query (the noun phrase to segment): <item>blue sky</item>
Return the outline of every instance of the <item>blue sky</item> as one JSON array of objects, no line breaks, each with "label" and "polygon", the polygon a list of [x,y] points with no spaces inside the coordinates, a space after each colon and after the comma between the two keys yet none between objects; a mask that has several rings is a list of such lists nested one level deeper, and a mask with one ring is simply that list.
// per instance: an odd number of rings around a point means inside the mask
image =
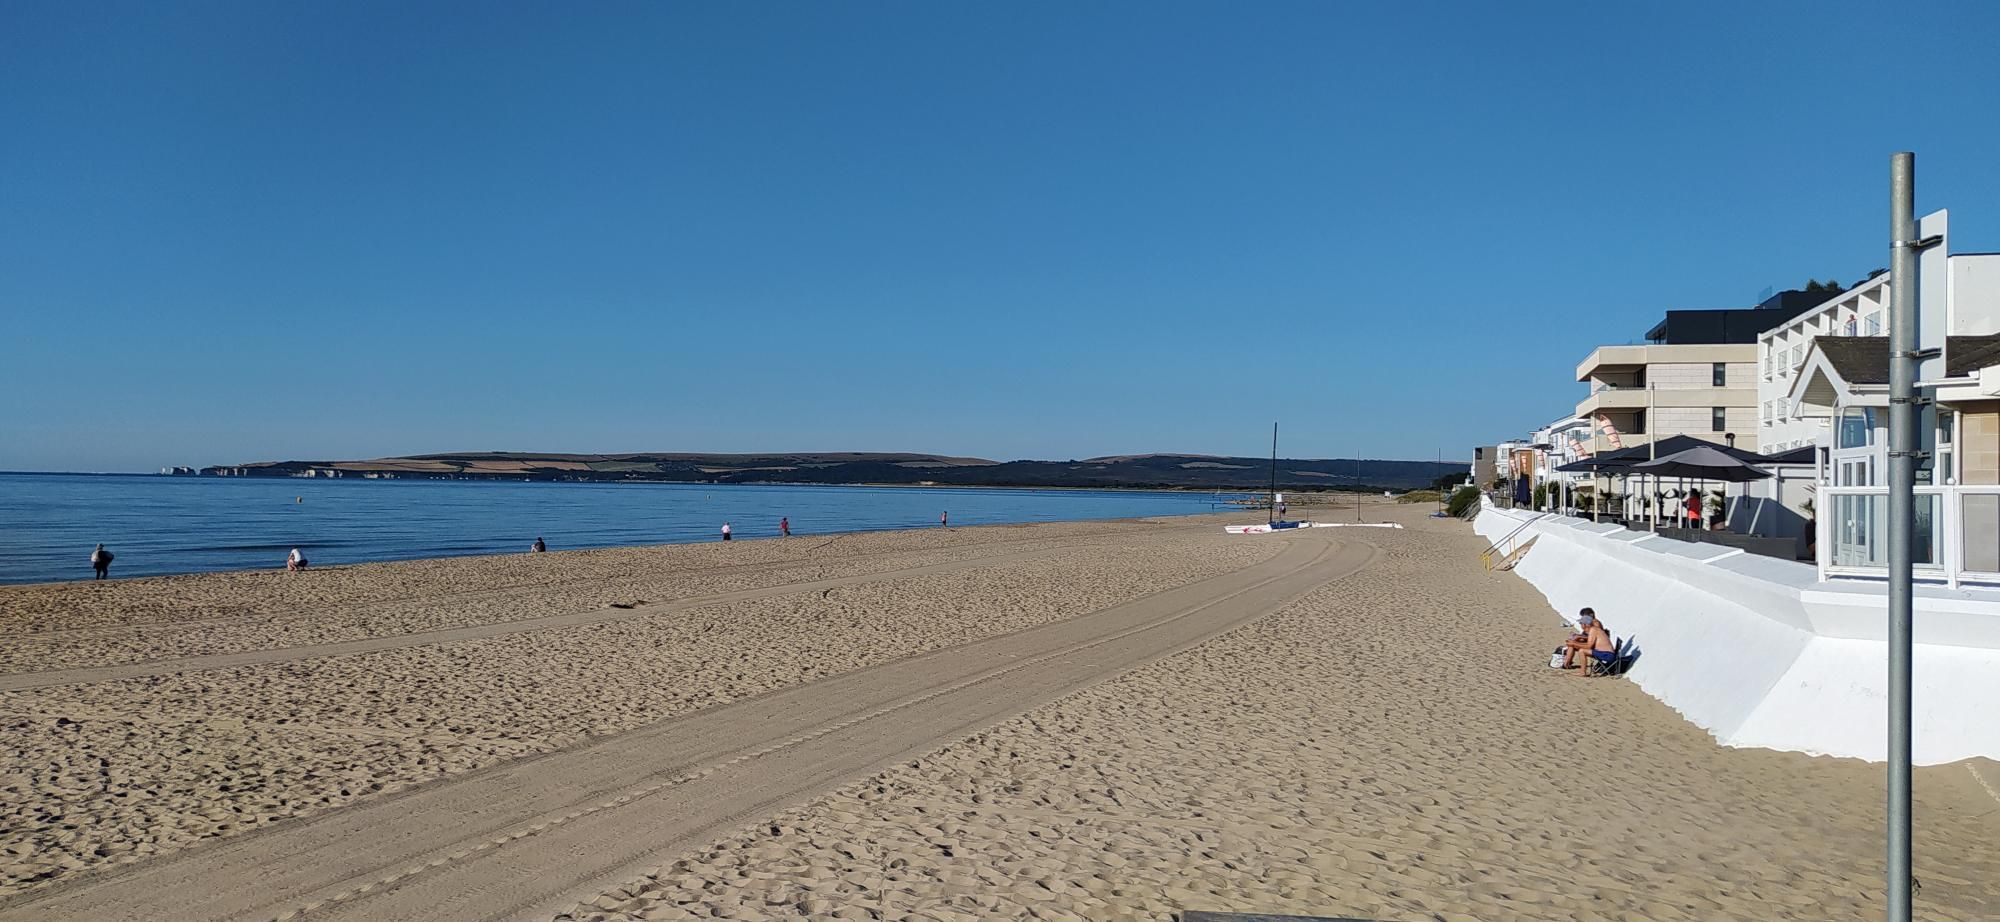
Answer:
[{"label": "blue sky", "polygon": [[1574,406],[1573,366],[1594,344],[1638,339],[1665,308],[1748,306],[1763,288],[1858,277],[1886,263],[1888,154],[1918,151],[1919,209],[1953,208],[1954,250],[2000,250],[2000,55],[1991,53],[2000,13],[1984,4],[968,4],[14,3],[0,6],[0,366],[0,469],[129,470],[278,458],[347,458],[448,450],[918,450],[1018,459],[1155,451],[1257,454],[1275,417],[1290,455],[1424,458],[1513,435]]}]

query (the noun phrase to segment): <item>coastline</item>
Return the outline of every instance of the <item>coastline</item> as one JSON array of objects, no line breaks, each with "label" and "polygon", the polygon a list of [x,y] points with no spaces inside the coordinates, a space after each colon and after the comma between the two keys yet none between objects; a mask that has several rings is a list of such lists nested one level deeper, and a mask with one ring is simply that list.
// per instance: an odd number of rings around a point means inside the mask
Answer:
[{"label": "coastline", "polygon": [[[641,484],[669,489],[624,491],[625,484],[392,480],[380,490],[369,480],[194,478],[140,475],[63,475],[77,486],[66,488],[23,478],[5,486],[10,496],[43,497],[41,517],[21,522],[0,541],[0,586],[90,580],[89,568],[59,549],[103,543],[117,556],[110,573],[113,580],[226,572],[251,572],[279,566],[287,549],[299,546],[317,567],[507,555],[525,551],[538,535],[564,550],[622,548],[711,542],[722,522],[734,522],[737,542],[776,535],[778,520],[789,517],[796,536],[869,533],[933,527],[939,511],[951,512],[954,528],[1052,521],[1090,521],[1165,515],[1203,515],[1221,511],[1203,492],[887,486],[743,484]],[[178,513],[195,517],[199,530],[158,527]],[[132,508],[151,508],[147,518],[133,520]],[[956,503],[939,501],[954,495],[968,497]]]}]

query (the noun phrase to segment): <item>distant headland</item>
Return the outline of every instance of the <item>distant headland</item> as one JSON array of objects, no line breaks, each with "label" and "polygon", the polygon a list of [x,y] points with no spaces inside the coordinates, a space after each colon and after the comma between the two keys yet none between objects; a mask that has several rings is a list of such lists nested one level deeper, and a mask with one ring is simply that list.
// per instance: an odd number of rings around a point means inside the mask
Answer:
[{"label": "distant headland", "polygon": [[[353,461],[271,461],[201,468],[200,476],[398,479],[482,479],[601,482],[862,484],[1075,488],[1260,489],[1271,484],[1270,459],[1179,454],[1139,454],[1060,461],[1026,460],[1003,461],[914,453],[824,452],[774,453],[663,453],[571,454],[510,452],[428,454]],[[1279,459],[1276,475],[1280,488],[1335,490],[1409,489],[1429,486],[1442,475],[1465,470],[1465,462],[1328,459]],[[196,475],[192,468],[168,468],[161,473]]]}]

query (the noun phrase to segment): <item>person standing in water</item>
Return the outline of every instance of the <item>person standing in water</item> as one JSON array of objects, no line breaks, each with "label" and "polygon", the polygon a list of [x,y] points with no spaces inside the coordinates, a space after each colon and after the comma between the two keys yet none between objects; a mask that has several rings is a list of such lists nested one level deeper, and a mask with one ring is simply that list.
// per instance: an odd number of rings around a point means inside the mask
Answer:
[{"label": "person standing in water", "polygon": [[791,533],[789,525],[788,517],[782,517],[779,525],[781,537],[789,537]]},{"label": "person standing in water", "polygon": [[547,551],[546,545],[542,537],[538,536],[535,540],[531,549],[533,553],[542,553]]},{"label": "person standing in water", "polygon": [[725,522],[721,529],[721,540],[726,542],[732,540],[732,529],[730,523]]},{"label": "person standing in water", "polygon": [[103,544],[99,542],[90,556],[90,561],[95,572],[95,579],[99,580],[108,579],[108,569],[115,555],[108,551]]},{"label": "person standing in water", "polygon": [[940,516],[940,526],[943,527],[948,528],[948,511],[946,512],[942,512]]}]

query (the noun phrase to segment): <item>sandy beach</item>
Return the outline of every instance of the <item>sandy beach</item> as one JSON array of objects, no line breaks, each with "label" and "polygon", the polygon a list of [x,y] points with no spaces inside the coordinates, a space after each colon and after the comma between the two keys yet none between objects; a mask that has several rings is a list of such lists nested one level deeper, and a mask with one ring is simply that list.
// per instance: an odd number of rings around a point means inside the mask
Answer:
[{"label": "sandy beach", "polygon": [[[556,918],[1168,919],[1185,909],[1310,913],[1386,919],[1867,918],[1880,915],[1882,768],[1854,761],[1725,748],[1625,681],[1572,679],[1543,665],[1561,632],[1541,596],[1514,575],[1484,571],[1469,526],[1426,518],[1431,506],[1370,505],[1366,514],[1407,526],[1232,538],[1218,525],[1259,515],[919,531],[370,565],[296,574],[246,573],[0,588],[0,716],[12,742],[0,773],[0,918]],[[1961,763],[1917,772],[1919,910],[1931,919],[2000,917],[2000,774],[1991,763]],[[1615,629],[1617,600],[1597,606]]]}]

